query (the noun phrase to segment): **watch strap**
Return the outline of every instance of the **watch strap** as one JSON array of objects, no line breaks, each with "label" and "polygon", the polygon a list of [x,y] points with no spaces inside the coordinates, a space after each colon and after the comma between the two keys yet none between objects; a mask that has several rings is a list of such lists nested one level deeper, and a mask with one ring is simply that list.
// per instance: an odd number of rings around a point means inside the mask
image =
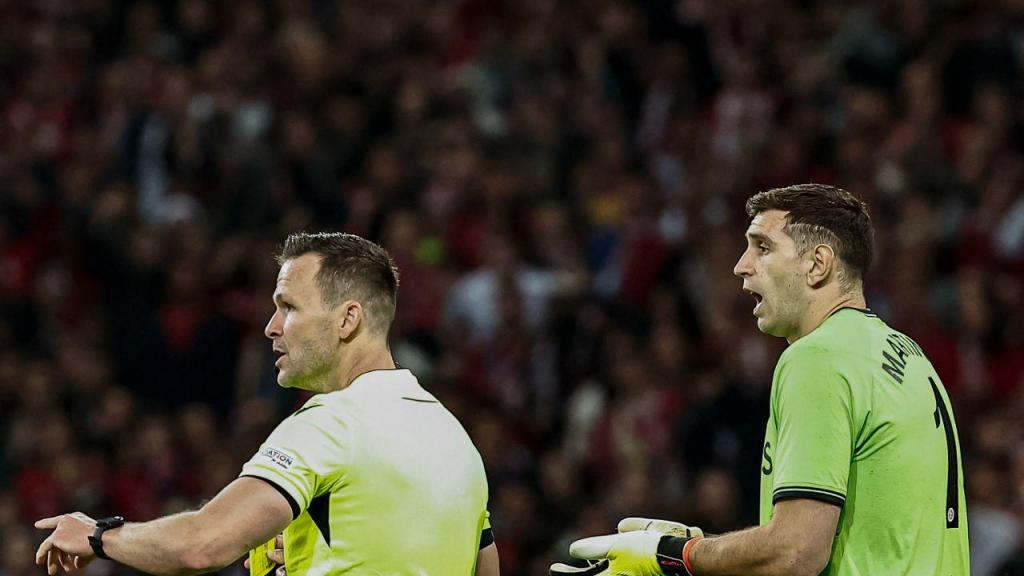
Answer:
[{"label": "watch strap", "polygon": [[103,548],[102,537],[103,533],[107,530],[120,527],[125,523],[124,518],[120,516],[115,516],[111,517],[105,518],[96,521],[96,527],[92,535],[88,537],[88,541],[96,556],[101,559],[110,560],[109,556],[107,556]]}]

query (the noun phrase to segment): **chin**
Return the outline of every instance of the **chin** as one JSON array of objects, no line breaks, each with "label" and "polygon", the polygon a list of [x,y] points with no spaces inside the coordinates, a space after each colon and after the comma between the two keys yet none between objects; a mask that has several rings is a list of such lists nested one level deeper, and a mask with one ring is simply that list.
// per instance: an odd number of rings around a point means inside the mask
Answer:
[{"label": "chin", "polygon": [[290,389],[297,389],[316,393],[320,391],[314,386],[315,382],[309,379],[290,375],[279,374],[278,379],[278,385],[283,388]]},{"label": "chin", "polygon": [[776,325],[770,324],[769,321],[764,318],[758,318],[757,322],[757,326],[759,330],[763,333],[773,336],[778,337],[782,337],[783,335]]},{"label": "chin", "polygon": [[283,370],[278,373],[277,379],[277,383],[279,387],[286,388],[294,388],[294,378],[289,375]]}]

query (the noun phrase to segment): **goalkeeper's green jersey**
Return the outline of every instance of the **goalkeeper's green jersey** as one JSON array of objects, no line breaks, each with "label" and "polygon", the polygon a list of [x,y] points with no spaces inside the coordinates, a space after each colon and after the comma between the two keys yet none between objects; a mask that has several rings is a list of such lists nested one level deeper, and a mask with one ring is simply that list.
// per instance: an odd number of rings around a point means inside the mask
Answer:
[{"label": "goalkeeper's green jersey", "polygon": [[888,575],[945,576],[969,574],[968,530],[958,434],[947,394],[933,367],[913,340],[891,328],[870,311],[844,308],[835,313],[814,331],[793,343],[782,355],[775,370],[761,469],[761,524],[766,524],[772,517],[774,504],[784,499],[811,498],[842,507],[830,560],[823,575]]},{"label": "goalkeeper's green jersey", "polygon": [[359,376],[345,389],[312,397],[302,408],[282,422],[243,469],[241,475],[261,478],[277,488],[292,504],[294,520],[285,531],[285,560],[289,576],[334,574],[472,576],[480,547],[490,542],[490,527],[486,510],[488,490],[482,459],[459,421],[432,395],[423,389],[408,370],[377,370]]}]

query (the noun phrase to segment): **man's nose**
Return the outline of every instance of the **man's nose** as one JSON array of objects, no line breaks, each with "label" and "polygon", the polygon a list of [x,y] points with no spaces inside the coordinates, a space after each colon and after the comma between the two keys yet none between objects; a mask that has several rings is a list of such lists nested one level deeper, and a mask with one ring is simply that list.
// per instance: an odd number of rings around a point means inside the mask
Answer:
[{"label": "man's nose", "polygon": [[282,335],[282,325],[280,313],[276,310],[265,327],[264,333],[266,337],[272,340]]},{"label": "man's nose", "polygon": [[734,267],[733,274],[741,278],[749,276],[752,274],[752,270],[750,266],[748,257],[749,251],[744,251]]}]

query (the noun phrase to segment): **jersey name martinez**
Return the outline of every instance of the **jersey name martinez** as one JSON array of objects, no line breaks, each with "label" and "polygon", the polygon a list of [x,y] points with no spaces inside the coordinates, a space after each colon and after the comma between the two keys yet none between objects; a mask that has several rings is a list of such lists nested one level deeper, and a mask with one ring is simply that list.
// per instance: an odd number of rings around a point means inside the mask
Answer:
[{"label": "jersey name martinez", "polygon": [[889,349],[882,352],[882,369],[894,379],[897,383],[902,385],[907,359],[912,356],[924,357],[923,352],[917,343],[904,334],[894,332],[888,335],[886,339]]}]

